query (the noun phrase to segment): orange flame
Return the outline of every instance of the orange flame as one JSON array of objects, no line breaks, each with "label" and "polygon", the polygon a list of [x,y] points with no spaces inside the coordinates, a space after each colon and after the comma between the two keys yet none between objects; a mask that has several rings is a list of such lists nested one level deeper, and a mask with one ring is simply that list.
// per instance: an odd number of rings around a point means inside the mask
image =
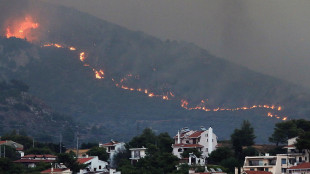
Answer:
[{"label": "orange flame", "polygon": [[34,21],[31,16],[27,16],[21,21],[10,21],[10,23],[8,27],[6,29],[6,37],[9,38],[14,37],[22,39],[26,39],[31,42],[37,39],[33,34],[34,33],[31,33],[33,29],[37,29],[39,26],[39,24],[35,22]]},{"label": "orange flame", "polygon": [[85,52],[81,52],[80,55],[80,61],[84,62],[85,60]]}]

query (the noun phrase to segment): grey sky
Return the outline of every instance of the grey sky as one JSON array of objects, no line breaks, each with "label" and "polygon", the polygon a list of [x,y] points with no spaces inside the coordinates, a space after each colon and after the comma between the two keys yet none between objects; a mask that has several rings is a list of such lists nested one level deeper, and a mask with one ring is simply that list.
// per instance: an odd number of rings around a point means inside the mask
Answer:
[{"label": "grey sky", "polygon": [[132,30],[138,30],[158,37],[162,39],[183,40],[192,42],[206,49],[216,55],[240,64],[247,66],[251,69],[294,82],[305,86],[310,87],[310,18],[310,0],[42,0],[60,4],[75,8],[111,22],[118,24]]}]

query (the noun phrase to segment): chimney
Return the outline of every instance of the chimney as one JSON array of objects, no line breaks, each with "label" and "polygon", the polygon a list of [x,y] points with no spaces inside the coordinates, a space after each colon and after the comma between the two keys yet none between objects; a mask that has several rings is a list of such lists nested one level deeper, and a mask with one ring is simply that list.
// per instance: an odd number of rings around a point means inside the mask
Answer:
[{"label": "chimney", "polygon": [[178,137],[177,144],[180,144],[180,133],[178,129]]},{"label": "chimney", "polygon": [[213,128],[212,130],[211,125],[208,130],[208,153],[210,154],[213,150],[213,140],[212,142],[213,136]]}]

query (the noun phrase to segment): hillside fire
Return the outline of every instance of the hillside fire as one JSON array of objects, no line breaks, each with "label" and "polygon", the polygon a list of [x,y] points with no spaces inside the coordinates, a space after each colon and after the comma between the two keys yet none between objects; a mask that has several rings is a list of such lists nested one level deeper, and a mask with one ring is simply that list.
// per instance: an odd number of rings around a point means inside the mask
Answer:
[{"label": "hillside fire", "polygon": [[35,22],[31,16],[28,15],[21,20],[10,21],[9,20],[8,25],[6,28],[6,37],[9,38],[14,37],[22,39],[26,39],[31,42],[37,40],[38,38],[32,33],[33,29],[37,29],[39,27],[39,23]]}]

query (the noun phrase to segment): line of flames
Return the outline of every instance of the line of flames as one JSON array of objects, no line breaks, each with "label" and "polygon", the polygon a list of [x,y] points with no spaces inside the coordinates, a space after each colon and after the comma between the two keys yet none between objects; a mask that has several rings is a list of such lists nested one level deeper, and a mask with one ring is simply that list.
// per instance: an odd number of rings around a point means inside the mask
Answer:
[{"label": "line of flames", "polygon": [[[247,107],[227,108],[219,108],[221,107],[211,109],[206,107],[206,102],[205,100],[201,100],[199,104],[194,107],[189,107],[189,103],[186,99],[181,99],[180,102],[180,106],[185,109],[188,110],[199,110],[207,112],[229,111],[249,110],[258,108],[262,108],[280,111],[282,110],[282,106],[268,105],[255,105]],[[127,86],[122,83],[124,83],[130,78],[135,77],[139,77],[139,75],[135,76],[131,74],[127,74],[124,78],[120,79],[118,83],[113,77],[112,80],[116,87],[124,90],[133,91],[139,92],[144,94],[151,98],[155,97],[160,98],[164,100],[170,100],[175,98],[175,97],[174,93],[170,91],[165,94],[156,94],[156,93],[144,88],[135,88]],[[85,63],[86,58],[86,56],[85,52],[80,52],[79,57],[81,62],[85,62],[84,66],[92,68],[92,69],[95,74],[95,78],[98,79],[104,79],[104,75],[105,75],[104,71],[102,69],[98,70]],[[69,47],[65,47],[64,45],[52,43],[49,43],[42,46],[46,47],[51,46],[58,48],[67,48],[72,51],[76,51],[77,49],[76,48],[71,46]],[[287,120],[287,116],[282,116],[282,117],[276,114],[272,114],[271,112],[268,112],[267,116],[283,120]]]}]

